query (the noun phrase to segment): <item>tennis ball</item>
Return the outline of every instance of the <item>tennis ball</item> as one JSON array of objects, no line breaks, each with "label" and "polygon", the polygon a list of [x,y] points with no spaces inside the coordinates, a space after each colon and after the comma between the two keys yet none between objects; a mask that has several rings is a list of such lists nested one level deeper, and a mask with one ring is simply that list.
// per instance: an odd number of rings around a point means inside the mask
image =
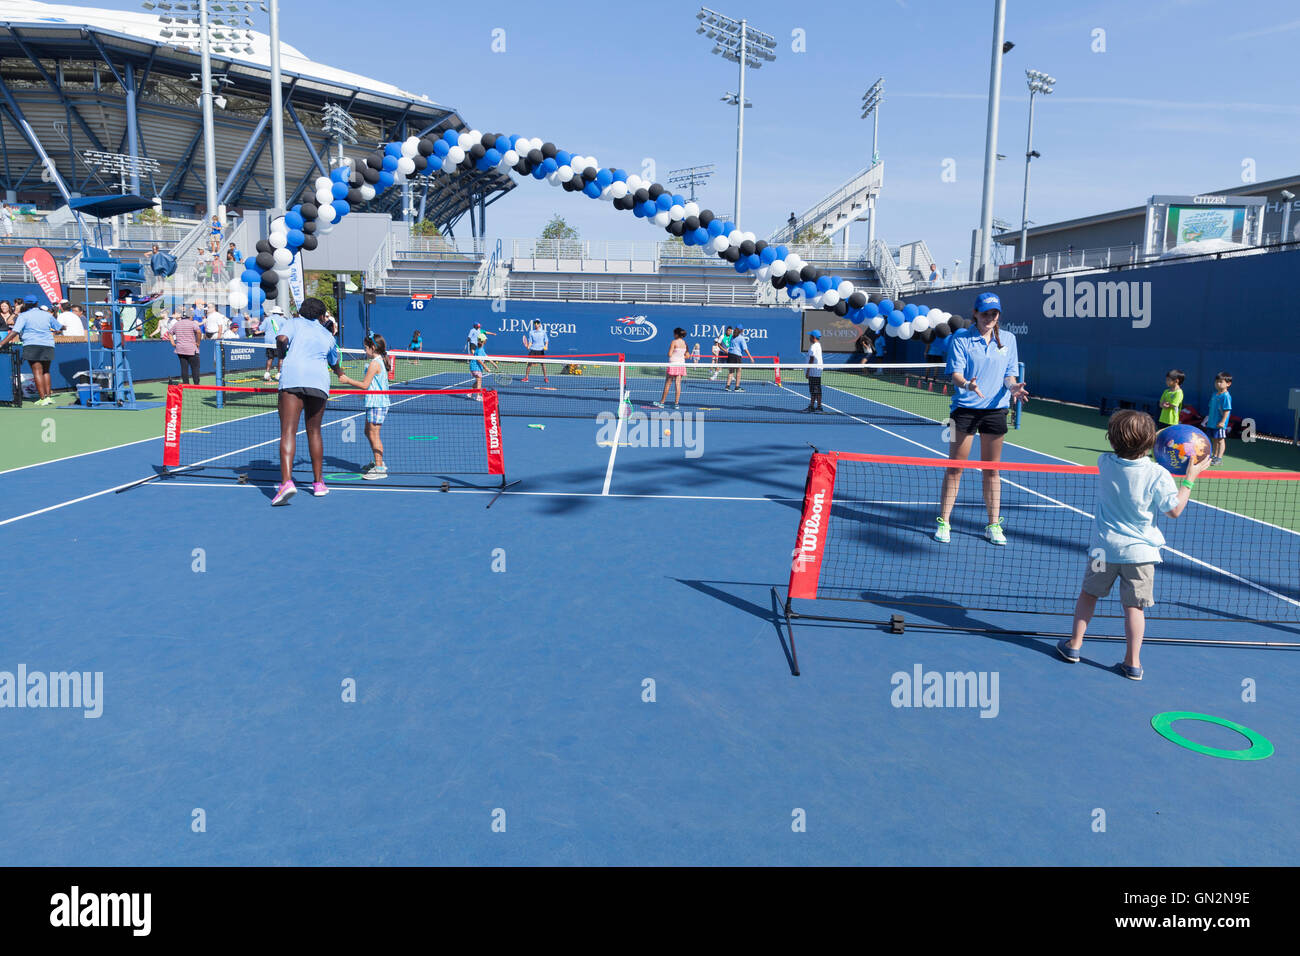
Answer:
[{"label": "tennis ball", "polygon": [[671,432],[670,428],[666,427],[664,429],[664,435],[667,435],[666,436],[671,434]]}]

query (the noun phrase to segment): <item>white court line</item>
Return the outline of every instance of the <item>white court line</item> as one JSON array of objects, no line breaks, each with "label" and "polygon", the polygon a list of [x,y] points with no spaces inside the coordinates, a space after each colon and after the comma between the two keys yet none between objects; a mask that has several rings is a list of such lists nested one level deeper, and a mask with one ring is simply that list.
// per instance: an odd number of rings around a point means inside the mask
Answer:
[{"label": "white court line", "polygon": [[[340,491],[370,493],[380,492],[410,494],[458,494],[553,497],[570,497],[691,500],[711,501],[774,502],[803,502],[803,497],[757,496],[722,496],[616,493],[561,491],[552,492],[540,491],[501,491],[495,488],[452,488],[445,492],[438,488],[413,488],[376,485],[372,483],[359,487],[342,484],[328,484],[331,492]],[[176,482],[163,480],[144,486],[150,488],[175,487],[191,487],[231,489],[257,489],[265,487],[266,483],[251,482],[243,484],[230,481],[206,482],[186,480]]]},{"label": "white court line", "polygon": [[0,471],[0,476],[24,470],[76,459],[148,442],[161,440],[161,435],[153,437],[115,445],[41,462],[37,462],[22,466],[18,466]]},{"label": "white court line", "polygon": [[620,390],[618,421],[615,435],[612,442],[601,496],[609,496],[616,455],[623,432],[626,416],[627,401],[625,401],[625,394]]}]

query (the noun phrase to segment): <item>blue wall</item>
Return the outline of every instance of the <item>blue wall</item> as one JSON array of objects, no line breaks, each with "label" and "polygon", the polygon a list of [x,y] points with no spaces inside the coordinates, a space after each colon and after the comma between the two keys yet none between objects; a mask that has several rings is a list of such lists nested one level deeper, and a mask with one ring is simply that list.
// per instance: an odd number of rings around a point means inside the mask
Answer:
[{"label": "blue wall", "polygon": [[[133,380],[138,383],[154,380],[179,379],[179,362],[169,342],[153,340],[126,343]],[[87,346],[83,343],[61,343],[56,345],[55,358],[51,373],[51,385],[55,390],[75,388],[74,374],[88,368]],[[214,374],[214,347],[209,341],[202,345],[200,361],[202,375]],[[24,374],[30,373],[30,367],[24,362],[23,369]],[[105,360],[97,357],[97,364]]]},{"label": "blue wall", "polygon": [[[1075,280],[1038,281],[995,286],[1003,305],[1002,324],[1016,334],[1031,393],[1097,406],[1103,396],[1160,395],[1166,370],[1176,366],[1186,372],[1185,401],[1205,413],[1217,371],[1231,372],[1234,414],[1254,419],[1261,432],[1290,436],[1294,427],[1293,413],[1286,408],[1290,388],[1300,387],[1300,297],[1295,286],[1300,270],[1300,250],[1086,275]],[[1140,303],[1150,320],[1127,317],[1079,316],[1079,307],[1103,282],[1139,283]],[[926,292],[925,303],[969,316],[973,292]],[[1054,307],[1068,297],[1073,305],[1068,315]]]}]

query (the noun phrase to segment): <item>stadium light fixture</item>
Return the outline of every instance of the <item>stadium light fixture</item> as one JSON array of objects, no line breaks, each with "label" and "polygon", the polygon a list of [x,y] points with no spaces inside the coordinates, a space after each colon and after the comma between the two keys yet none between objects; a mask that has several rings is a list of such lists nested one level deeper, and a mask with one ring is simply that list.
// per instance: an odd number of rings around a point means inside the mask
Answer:
[{"label": "stadium light fixture", "polygon": [[1001,93],[1002,63],[1004,57],[1011,47],[1004,34],[1006,6],[1006,0],[994,0],[994,12],[990,61],[990,71],[980,217],[977,238],[978,243],[972,261],[972,274],[979,282],[993,278],[990,268],[992,220],[995,188],[997,143]]},{"label": "stadium light fixture", "polygon": [[737,149],[733,222],[740,229],[742,187],[744,109],[753,106],[745,97],[745,68],[759,69],[764,62],[773,62],[775,58],[776,41],[774,37],[749,25],[747,19],[736,20],[703,6],[696,14],[697,20],[711,28],[704,35],[716,40],[711,52],[737,64],[739,69],[739,85],[737,93],[729,93],[723,100],[737,107]]},{"label": "stadium light fixture", "polygon": [[1028,221],[1027,209],[1031,161],[1036,158],[1040,158],[1040,153],[1032,148],[1032,142],[1034,111],[1034,99],[1037,94],[1048,95],[1053,92],[1056,79],[1041,71],[1026,69],[1026,79],[1030,95],[1029,102],[1029,116],[1026,151],[1024,186],[1022,202],[1022,223],[1020,237],[1018,261],[1024,261],[1027,254],[1027,233]]},{"label": "stadium light fixture", "polygon": [[[878,146],[879,111],[884,95],[882,76],[863,94],[861,106],[861,119],[872,117],[873,129],[871,163],[873,167],[880,162]],[[876,205],[874,195],[868,194],[868,247],[874,241],[876,229]]]}]

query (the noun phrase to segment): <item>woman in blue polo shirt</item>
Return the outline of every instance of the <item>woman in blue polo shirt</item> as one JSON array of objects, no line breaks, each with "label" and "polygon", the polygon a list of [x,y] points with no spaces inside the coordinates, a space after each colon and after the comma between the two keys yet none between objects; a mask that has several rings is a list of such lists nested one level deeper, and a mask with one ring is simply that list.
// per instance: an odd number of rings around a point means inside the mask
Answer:
[{"label": "woman in blue polo shirt", "polygon": [[22,311],[12,328],[0,343],[0,348],[6,346],[17,337],[21,337],[23,347],[22,360],[29,362],[39,397],[35,405],[54,405],[49,371],[55,355],[55,334],[62,333],[62,326],[52,313],[38,305],[35,297],[30,295],[24,298]]},{"label": "woman in blue polo shirt", "polygon": [[[969,460],[973,436],[980,435],[980,456],[983,461],[1000,462],[1003,442],[1008,429],[1007,414],[1011,401],[1027,401],[1029,396],[1024,385],[1018,381],[1018,356],[1014,334],[999,329],[1000,299],[995,293],[981,293],[976,299],[972,315],[975,323],[951,335],[946,368],[956,389],[951,408],[954,435],[950,442],[950,460]],[[1000,508],[1000,482],[996,471],[982,470],[983,493],[988,519],[984,535],[993,545],[1005,545]],[[962,468],[948,468],[942,480],[941,507],[935,539],[943,544],[950,541],[950,517],[958,495]]]},{"label": "woman in blue polo shirt", "polygon": [[312,494],[318,497],[329,493],[322,476],[323,444],[321,427],[330,389],[330,370],[342,377],[339,349],[324,321],[327,309],[318,298],[308,297],[301,303],[299,317],[283,320],[275,340],[283,357],[280,373],[278,407],[281,429],[280,448],[281,482],[272,501],[273,506],[285,504],[297,491],[291,476],[296,449],[296,434],[299,422],[304,416],[314,479]]}]

